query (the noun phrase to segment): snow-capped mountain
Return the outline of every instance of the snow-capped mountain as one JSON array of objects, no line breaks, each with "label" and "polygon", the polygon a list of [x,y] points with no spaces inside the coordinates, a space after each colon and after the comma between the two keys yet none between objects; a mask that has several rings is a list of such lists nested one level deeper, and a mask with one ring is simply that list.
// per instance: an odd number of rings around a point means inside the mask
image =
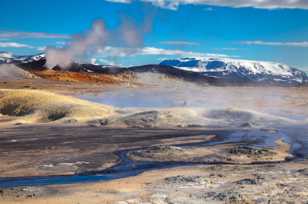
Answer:
[{"label": "snow-capped mountain", "polygon": [[14,58],[13,57],[12,53],[6,52],[0,52],[0,64],[5,63],[9,63],[10,60]]},{"label": "snow-capped mountain", "polygon": [[46,68],[46,55],[43,53],[37,55],[23,56],[14,56],[14,57],[11,61],[11,63],[15,64],[20,67],[22,68],[29,69],[36,69],[41,70]]},{"label": "snow-capped mountain", "polygon": [[0,55],[0,64],[3,63],[14,64],[23,69],[42,70],[50,68],[57,70],[64,70],[76,72],[101,73],[104,74],[116,74],[128,72],[132,73],[150,72],[154,72],[198,83],[203,82],[213,84],[250,84],[248,83],[264,85],[265,84],[290,85],[302,85],[308,83],[308,78],[305,72],[284,64],[268,62],[221,58],[222,59],[212,58],[203,59],[191,58],[187,58],[164,60],[159,64],[138,66],[126,67],[120,67],[108,65],[73,63],[68,67],[63,68],[59,66],[53,67],[47,67],[46,60],[46,56],[44,53],[30,56],[15,56],[9,53],[2,52]]},{"label": "snow-capped mountain", "polygon": [[180,69],[196,72],[208,77],[212,77],[222,79],[226,81],[248,82],[261,83],[268,83],[291,84],[302,84],[307,82],[307,77],[306,73],[300,70],[296,69],[284,64],[276,63],[272,62],[254,61],[247,60],[229,59],[224,58],[222,59],[210,58],[206,59],[188,58],[182,58],[180,59],[164,60],[159,65],[170,66]]},{"label": "snow-capped mountain", "polygon": [[44,60],[46,55],[43,53],[35,55],[23,56],[16,56],[11,53],[7,52],[0,52],[0,62],[5,63],[24,63],[24,64],[33,62],[42,60],[43,58]]}]

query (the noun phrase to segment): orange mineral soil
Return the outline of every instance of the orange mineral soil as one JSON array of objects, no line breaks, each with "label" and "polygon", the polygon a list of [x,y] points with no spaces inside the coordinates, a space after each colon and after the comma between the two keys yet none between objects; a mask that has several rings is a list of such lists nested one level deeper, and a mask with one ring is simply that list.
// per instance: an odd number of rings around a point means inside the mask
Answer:
[{"label": "orange mineral soil", "polygon": [[126,82],[129,80],[129,76],[123,75],[115,75],[101,74],[91,73],[81,72],[61,71],[48,70],[45,70],[41,71],[32,71],[34,74],[42,78],[46,79],[59,81],[76,82],[95,83],[99,83],[114,84]]}]

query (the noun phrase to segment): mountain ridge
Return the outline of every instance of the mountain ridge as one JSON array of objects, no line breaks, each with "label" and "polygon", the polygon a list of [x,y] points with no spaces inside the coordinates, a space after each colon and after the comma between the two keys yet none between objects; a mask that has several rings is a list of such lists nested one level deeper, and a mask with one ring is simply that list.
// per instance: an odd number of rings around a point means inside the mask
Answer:
[{"label": "mountain ridge", "polygon": [[82,72],[113,75],[125,73],[131,73],[154,72],[191,81],[218,84],[246,84],[269,85],[288,85],[292,86],[308,84],[308,78],[305,72],[287,65],[279,63],[247,60],[220,58],[209,58],[205,59],[191,58],[172,59],[164,60],[158,64],[150,64],[138,66],[123,67],[110,65],[100,65],[88,63],[83,64],[74,62],[69,66],[64,68],[60,66],[56,66],[51,68],[47,66],[46,54],[42,53],[37,55],[23,56],[16,56],[3,53],[0,53],[0,62],[5,63],[11,63],[27,70],[37,70],[52,69],[58,71],[65,70],[75,72]]},{"label": "mountain ridge", "polygon": [[165,60],[160,63],[160,65],[164,65],[171,66],[181,69],[186,70],[191,70],[199,73],[206,76],[229,80],[249,81],[259,83],[279,83],[302,84],[307,82],[307,77],[306,73],[300,70],[281,63],[267,62],[263,61],[241,60],[237,59],[217,58],[200,59],[194,58],[180,58],[182,59]]}]

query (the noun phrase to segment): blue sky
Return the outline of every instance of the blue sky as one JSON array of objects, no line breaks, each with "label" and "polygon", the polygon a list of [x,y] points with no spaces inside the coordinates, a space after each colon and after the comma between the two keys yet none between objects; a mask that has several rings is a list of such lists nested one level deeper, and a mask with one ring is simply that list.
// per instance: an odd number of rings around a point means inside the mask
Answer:
[{"label": "blue sky", "polygon": [[102,49],[97,53],[91,53],[95,58],[100,59],[102,64],[112,62],[126,65],[148,63],[155,63],[164,58],[199,55],[212,56],[221,56],[255,60],[277,61],[308,70],[308,4],[305,0],[292,2],[284,0],[278,2],[269,0],[262,4],[252,0],[232,1],[236,3],[228,1],[201,1],[196,0],[194,4],[184,0],[167,1],[143,0],[139,1],[119,0],[91,0],[87,1],[81,0],[1,0],[0,37],[0,51],[8,51],[17,54],[31,54],[41,52],[47,47],[64,47],[75,38],[70,37],[84,33],[91,28],[92,23],[96,20],[100,20],[104,22],[106,29],[109,33],[120,33],[123,22],[128,22],[133,28],[138,30],[138,44],[132,45],[137,51],[127,54],[123,50],[133,47],[125,43],[121,44],[121,40],[112,39],[104,44],[109,49]]}]

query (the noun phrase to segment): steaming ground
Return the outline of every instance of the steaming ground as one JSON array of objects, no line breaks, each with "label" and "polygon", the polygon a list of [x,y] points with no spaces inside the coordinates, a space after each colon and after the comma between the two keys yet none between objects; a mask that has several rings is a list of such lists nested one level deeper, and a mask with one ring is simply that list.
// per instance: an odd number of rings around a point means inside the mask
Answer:
[{"label": "steaming ground", "polygon": [[[308,110],[307,106],[308,92],[307,87],[217,87],[197,84],[174,79],[155,74],[139,74],[137,84],[116,85],[100,88],[96,86],[85,86],[38,80],[30,85],[30,89],[0,89],[0,177],[9,177],[66,175],[103,170],[120,163],[121,159],[114,152],[121,150],[129,150],[128,157],[135,162],[145,161],[156,162],[204,162],[204,165],[164,169],[146,172],[137,176],[105,182],[98,182],[91,184],[82,183],[73,185],[37,187],[23,187],[0,189],[0,203],[8,204],[15,203],[29,204],[54,203],[72,204],[79,203],[93,204],[100,203],[131,204],[149,203],[153,204],[192,203],[304,203],[308,200],[307,185],[308,130],[307,126]],[[18,88],[25,86],[23,81],[22,86],[14,85]],[[304,160],[292,160],[297,157]],[[32,90],[39,87],[43,90]]]},{"label": "steaming ground", "polygon": [[[37,182],[44,182],[61,175],[75,178],[75,174],[90,176],[95,172],[100,173],[118,171],[114,167],[123,163],[124,171],[129,173],[140,162],[145,162],[142,169],[156,162],[170,162],[202,164],[198,166],[188,165],[184,167],[164,169],[157,169],[140,175],[110,181],[91,184],[82,183],[73,185],[0,188],[0,203],[7,204],[17,203],[26,204],[58,203],[63,204],[103,204],[107,203],[126,204],[234,203],[308,203],[308,171],[307,166],[308,150],[308,89],[293,87],[284,88],[272,87],[214,87],[166,77],[161,74],[148,73],[135,75],[132,83],[130,76],[106,76],[93,73],[76,73],[50,70],[34,73],[42,79],[26,80],[34,78],[31,73],[26,72],[12,65],[0,65],[0,86],[11,89],[0,89],[0,185],[17,179],[17,183],[28,177],[28,186],[32,181],[32,176],[46,176],[37,178]],[[138,51],[141,34],[131,26],[124,24],[118,35],[105,29],[103,22],[97,21],[89,32],[76,39],[65,49],[47,49],[47,63],[49,67],[60,64],[64,67],[90,51],[103,50],[109,52],[106,42],[113,42],[108,36],[119,35],[119,40],[133,48],[128,50],[131,54]],[[126,159],[117,151],[127,152]],[[88,86],[79,83],[94,83]]]},{"label": "steaming ground", "polygon": [[90,102],[72,97],[52,93],[44,91],[30,90],[8,90],[2,89],[0,92],[0,113],[3,115],[14,117],[13,123],[37,124],[35,123],[60,123],[64,124],[71,123],[83,123],[101,125],[112,127],[138,127],[142,128],[151,127],[158,127],[162,128],[175,127],[192,127],[227,128],[250,127],[270,127],[291,124],[298,124],[305,123],[305,120],[301,121],[296,120],[285,117],[267,114],[247,109],[230,109],[228,108],[214,109],[186,107],[170,108],[137,108],[123,109],[101,104]]},{"label": "steaming ground", "polygon": [[218,87],[203,85],[165,77],[154,73],[145,73],[137,76],[139,86],[125,85],[111,87],[101,93],[91,94],[92,93],[72,94],[80,98],[65,96],[44,91],[28,90],[0,90],[0,114],[13,117],[16,123],[58,123],[62,124],[73,123],[80,123],[113,127],[158,127],[162,128],[177,127],[236,128],[242,127],[253,128],[271,127],[293,125],[302,125],[307,123],[308,113],[307,103],[308,99],[308,91],[306,87],[299,88],[295,87]]},{"label": "steaming ground", "polygon": [[307,99],[308,89],[304,87],[245,87],[241,86],[237,87],[221,87],[211,86],[193,83],[171,78],[164,77],[163,75],[151,73],[137,75],[138,83],[145,84],[142,86],[130,86],[108,90],[100,94],[83,94],[77,96],[87,100],[122,108],[128,111],[154,111],[158,116],[169,115],[175,120],[180,122],[180,118],[185,118],[192,123],[203,124],[215,120],[223,126],[225,122],[229,123],[233,121],[233,125],[238,122],[247,122],[258,123],[265,119],[265,124],[270,120],[277,122],[282,121],[293,122],[291,121],[302,122],[307,121],[308,116]]},{"label": "steaming ground", "polygon": [[[208,128],[213,129],[218,128],[222,129],[239,128],[274,128],[278,129],[285,128],[289,132],[297,132],[292,138],[301,135],[303,128],[308,124],[308,110],[307,106],[308,96],[308,89],[304,87],[219,87],[203,85],[165,77],[163,75],[147,73],[137,75],[138,83],[105,87],[101,93],[96,87],[94,95],[89,87],[86,91],[79,92],[69,86],[64,92],[75,96],[66,96],[46,91],[24,89],[18,90],[0,89],[0,114],[1,126],[19,124],[33,124],[86,125],[119,128]],[[56,92],[62,92],[66,89],[61,86]],[[143,84],[137,86],[134,84]]]}]

